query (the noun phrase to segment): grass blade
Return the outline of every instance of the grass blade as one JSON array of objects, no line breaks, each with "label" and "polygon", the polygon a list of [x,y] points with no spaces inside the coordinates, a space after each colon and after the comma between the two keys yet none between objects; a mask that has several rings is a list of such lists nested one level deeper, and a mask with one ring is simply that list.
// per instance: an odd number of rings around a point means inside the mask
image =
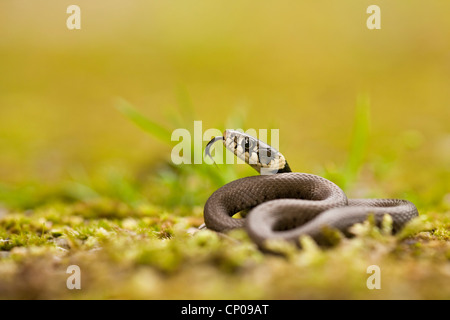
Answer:
[{"label": "grass blade", "polygon": [[139,127],[156,138],[163,142],[172,145],[171,136],[171,131],[168,129],[152,121],[143,115],[134,108],[130,103],[123,99],[118,99],[115,105],[116,109],[124,115]]},{"label": "grass blade", "polygon": [[369,97],[365,95],[360,95],[357,100],[355,117],[354,122],[350,149],[347,162],[344,171],[344,181],[346,187],[353,182],[357,176],[364,162],[364,158],[366,153],[370,130],[370,104]]}]

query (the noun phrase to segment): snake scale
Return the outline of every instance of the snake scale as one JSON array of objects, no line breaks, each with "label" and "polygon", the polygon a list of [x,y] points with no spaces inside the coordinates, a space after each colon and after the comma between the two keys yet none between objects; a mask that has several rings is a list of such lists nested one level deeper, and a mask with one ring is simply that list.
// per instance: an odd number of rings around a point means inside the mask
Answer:
[{"label": "snake scale", "polygon": [[[326,229],[336,229],[350,237],[349,228],[356,223],[364,222],[370,215],[374,216],[375,221],[379,226],[385,214],[391,215],[393,233],[397,232],[409,221],[419,214],[414,204],[406,200],[394,199],[348,199],[343,190],[331,181],[313,174],[292,172],[284,156],[274,148],[247,134],[232,130],[226,130],[222,136],[213,138],[206,147],[206,154],[211,156],[209,150],[214,141],[222,140],[225,147],[260,173],[261,175],[242,178],[231,182],[216,190],[208,199],[204,208],[204,219],[206,228],[219,232],[224,232],[237,228],[245,228],[249,236],[261,249],[265,249],[268,240],[282,239],[300,245],[299,239],[303,235],[308,235],[321,245],[330,245],[329,238],[326,234]],[[232,218],[235,214],[244,210],[250,210],[245,218]]]}]

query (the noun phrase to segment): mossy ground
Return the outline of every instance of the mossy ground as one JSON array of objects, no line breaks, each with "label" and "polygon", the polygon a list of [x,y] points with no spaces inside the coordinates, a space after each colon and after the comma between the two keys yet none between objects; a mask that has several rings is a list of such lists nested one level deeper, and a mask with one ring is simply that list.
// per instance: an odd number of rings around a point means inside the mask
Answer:
[{"label": "mossy ground", "polygon": [[[208,230],[196,231],[197,227],[203,222],[202,207],[193,207],[190,212],[177,214],[149,204],[132,207],[118,200],[99,199],[69,204],[47,204],[28,211],[3,211],[0,220],[0,298],[77,299],[104,298],[145,299],[406,299],[448,299],[450,295],[450,212],[424,212],[397,235],[391,235],[389,219],[379,229],[368,221],[353,228],[354,237],[349,239],[342,238],[333,248],[319,248],[310,238],[303,238],[301,250],[285,243],[273,243],[271,247],[283,254],[264,254],[248,239],[244,230],[237,230],[224,236]],[[69,290],[66,285],[67,269],[71,265],[78,265],[81,270],[81,290]],[[366,269],[372,265],[379,265],[381,273],[381,289],[368,289],[366,282],[370,275]]]}]

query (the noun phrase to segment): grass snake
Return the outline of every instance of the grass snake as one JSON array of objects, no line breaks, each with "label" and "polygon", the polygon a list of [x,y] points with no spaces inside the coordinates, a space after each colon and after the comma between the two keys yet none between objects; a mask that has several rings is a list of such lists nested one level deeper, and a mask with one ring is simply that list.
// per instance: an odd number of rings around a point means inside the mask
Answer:
[{"label": "grass snake", "polygon": [[[394,199],[348,199],[343,190],[334,183],[322,177],[313,174],[292,172],[284,156],[274,148],[251,136],[238,131],[226,130],[223,135],[212,139],[204,151],[211,158],[210,149],[211,145],[221,139],[225,147],[260,173],[261,175],[242,178],[227,184],[215,191],[206,202],[204,209],[204,219],[206,228],[219,232],[225,232],[237,228],[245,228],[249,236],[261,249],[265,249],[268,240],[285,240],[300,245],[299,238],[303,235],[308,235],[321,245],[330,245],[330,240],[326,230],[335,229],[350,237],[349,228],[356,223],[364,222],[371,214],[379,226],[387,213],[392,219],[392,232],[397,232],[410,220],[419,214],[414,204],[406,200]],[[245,218],[233,218],[234,214],[250,209]]]}]

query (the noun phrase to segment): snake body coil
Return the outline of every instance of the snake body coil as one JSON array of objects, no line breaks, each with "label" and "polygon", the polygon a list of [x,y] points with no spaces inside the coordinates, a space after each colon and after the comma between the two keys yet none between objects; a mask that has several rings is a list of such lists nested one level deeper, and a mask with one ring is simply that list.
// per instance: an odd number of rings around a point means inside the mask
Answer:
[{"label": "snake body coil", "polygon": [[[348,199],[342,189],[332,182],[320,176],[304,173],[292,173],[283,155],[274,149],[251,136],[236,131],[228,130],[224,133],[223,140],[226,147],[261,173],[265,168],[268,173],[280,173],[242,178],[225,185],[214,192],[207,201],[204,208],[204,218],[206,227],[219,232],[225,232],[232,229],[245,227],[250,237],[260,248],[264,248],[267,240],[280,239],[285,240],[299,244],[300,236],[307,235],[313,238],[317,243],[327,245],[329,241],[324,232],[327,228],[337,229],[349,236],[348,230],[353,224],[364,222],[371,213],[379,225],[385,214],[391,215],[393,223],[393,232],[397,232],[410,220],[418,215],[416,207],[410,201],[394,199]],[[231,216],[241,211],[251,209],[246,218],[236,219]],[[206,151],[209,153],[209,143]],[[216,142],[216,138],[210,142]]]}]

